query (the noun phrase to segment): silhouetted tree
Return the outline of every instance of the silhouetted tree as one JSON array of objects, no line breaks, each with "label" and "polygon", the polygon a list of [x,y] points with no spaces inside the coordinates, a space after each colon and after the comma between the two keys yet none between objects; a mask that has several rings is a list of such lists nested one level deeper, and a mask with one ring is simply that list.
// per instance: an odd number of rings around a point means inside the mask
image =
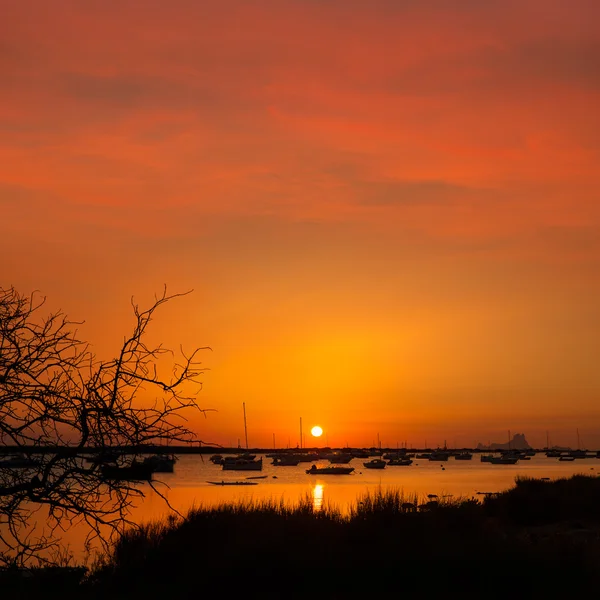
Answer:
[{"label": "silhouetted tree", "polygon": [[[143,494],[139,486],[129,482],[103,478],[101,464],[87,464],[83,458],[85,449],[94,448],[103,454],[122,447],[133,448],[166,440],[172,444],[194,441],[194,433],[186,426],[185,411],[191,408],[200,410],[195,397],[202,387],[198,379],[203,370],[196,358],[202,347],[176,358],[173,352],[161,346],[148,346],[144,340],[147,329],[158,308],[181,294],[167,295],[166,288],[145,311],[132,301],[135,323],[131,335],[125,338],[117,357],[109,361],[99,360],[77,336],[77,323],[70,321],[62,311],[43,316],[44,298],[36,294],[24,296],[12,288],[0,288],[0,448],[6,456],[0,455],[0,564],[23,564],[33,557],[40,558],[59,547],[60,532],[68,525],[84,522],[89,526],[88,540],[98,537],[105,542],[127,522],[133,502]],[[118,457],[119,465],[129,466],[136,456],[129,454]],[[26,467],[15,468],[15,455],[25,462]],[[45,522],[45,530],[40,529],[39,522]],[[10,462],[6,455],[7,451],[14,459]],[[31,454],[37,448],[45,452]]]}]

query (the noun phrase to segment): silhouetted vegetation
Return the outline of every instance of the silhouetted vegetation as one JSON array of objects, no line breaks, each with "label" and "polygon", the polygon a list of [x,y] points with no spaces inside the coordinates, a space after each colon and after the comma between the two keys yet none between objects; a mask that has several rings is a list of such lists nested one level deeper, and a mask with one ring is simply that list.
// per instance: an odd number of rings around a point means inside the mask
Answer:
[{"label": "silhouetted vegetation", "polygon": [[328,505],[316,512],[309,497],[293,508],[282,503],[252,502],[191,510],[186,519],[171,519],[130,530],[122,536],[102,565],[96,568],[76,592],[88,598],[192,598],[218,592],[222,597],[281,598],[319,597],[336,598],[356,598],[380,593],[458,596],[533,598],[583,592],[596,581],[600,557],[600,479],[577,475],[567,480],[549,481],[518,479],[513,489],[480,502],[464,498],[419,498],[396,491],[378,491],[362,496],[347,515]]}]

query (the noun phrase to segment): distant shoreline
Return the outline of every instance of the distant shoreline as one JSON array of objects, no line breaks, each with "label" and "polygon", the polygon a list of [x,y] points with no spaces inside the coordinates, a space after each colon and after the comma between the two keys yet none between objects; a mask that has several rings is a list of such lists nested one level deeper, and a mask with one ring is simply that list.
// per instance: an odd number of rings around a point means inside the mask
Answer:
[{"label": "distant shoreline", "polygon": [[[0,455],[25,453],[30,454],[54,454],[60,452],[83,454],[94,454],[117,451],[126,454],[238,454],[246,452],[251,452],[255,454],[270,454],[274,452],[288,452],[303,453],[329,451],[349,451],[366,450],[376,452],[433,452],[443,450],[439,448],[394,448],[390,447],[377,449],[373,448],[316,446],[301,448],[241,448],[217,446],[186,446],[178,445],[168,446],[106,446],[102,448],[89,447],[79,448],[75,446],[0,446]],[[448,448],[444,450],[450,453],[469,452],[476,454],[486,454],[502,452],[508,452],[505,448],[492,449],[488,448]],[[574,448],[530,448],[538,455],[548,451],[569,452],[575,452]],[[583,452],[600,454],[600,449],[587,449]],[[525,450],[524,448],[512,448],[516,451]],[[593,458],[591,455],[586,458]]]},{"label": "distant shoreline", "polygon": [[[127,454],[157,454],[161,453],[180,454],[236,454],[248,452],[259,454],[265,454],[283,452],[304,453],[326,451],[348,451],[367,450],[387,453],[398,452],[417,453],[438,451],[443,449],[428,447],[424,448],[420,447],[406,448],[383,447],[379,449],[355,447],[323,447],[317,446],[300,448],[296,447],[288,448],[250,448],[207,446],[170,445],[118,446],[107,446],[102,448],[90,447],[79,448],[75,446],[0,446],[0,455],[20,453],[41,454],[51,454],[59,452],[75,452],[79,454],[96,454],[102,452],[116,451]],[[476,454],[484,454],[506,452],[506,449],[473,448],[450,448],[443,450],[450,453],[469,452]],[[531,450],[537,453],[544,453],[548,451],[574,452],[576,450],[569,448],[540,448]],[[583,451],[591,454],[600,453],[600,449],[587,449]],[[520,448],[512,448],[516,451],[525,450]]]}]

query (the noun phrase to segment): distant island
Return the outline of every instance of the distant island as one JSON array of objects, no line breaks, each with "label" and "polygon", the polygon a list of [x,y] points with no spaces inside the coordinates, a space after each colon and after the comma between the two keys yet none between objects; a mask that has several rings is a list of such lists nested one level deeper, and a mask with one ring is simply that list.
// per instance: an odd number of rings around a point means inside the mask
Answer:
[{"label": "distant island", "polygon": [[525,438],[525,434],[519,433],[515,433],[511,440],[505,443],[491,443],[486,446],[480,443],[477,446],[477,450],[505,450],[512,449],[527,450],[532,448]]}]

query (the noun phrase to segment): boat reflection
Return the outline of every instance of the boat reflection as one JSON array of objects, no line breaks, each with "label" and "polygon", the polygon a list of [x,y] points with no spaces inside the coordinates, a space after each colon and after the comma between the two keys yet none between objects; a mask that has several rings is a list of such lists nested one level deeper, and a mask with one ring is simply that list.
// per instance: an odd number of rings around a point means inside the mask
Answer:
[{"label": "boat reflection", "polygon": [[321,511],[323,506],[324,490],[324,484],[316,484],[313,489],[313,510],[316,512]]}]

